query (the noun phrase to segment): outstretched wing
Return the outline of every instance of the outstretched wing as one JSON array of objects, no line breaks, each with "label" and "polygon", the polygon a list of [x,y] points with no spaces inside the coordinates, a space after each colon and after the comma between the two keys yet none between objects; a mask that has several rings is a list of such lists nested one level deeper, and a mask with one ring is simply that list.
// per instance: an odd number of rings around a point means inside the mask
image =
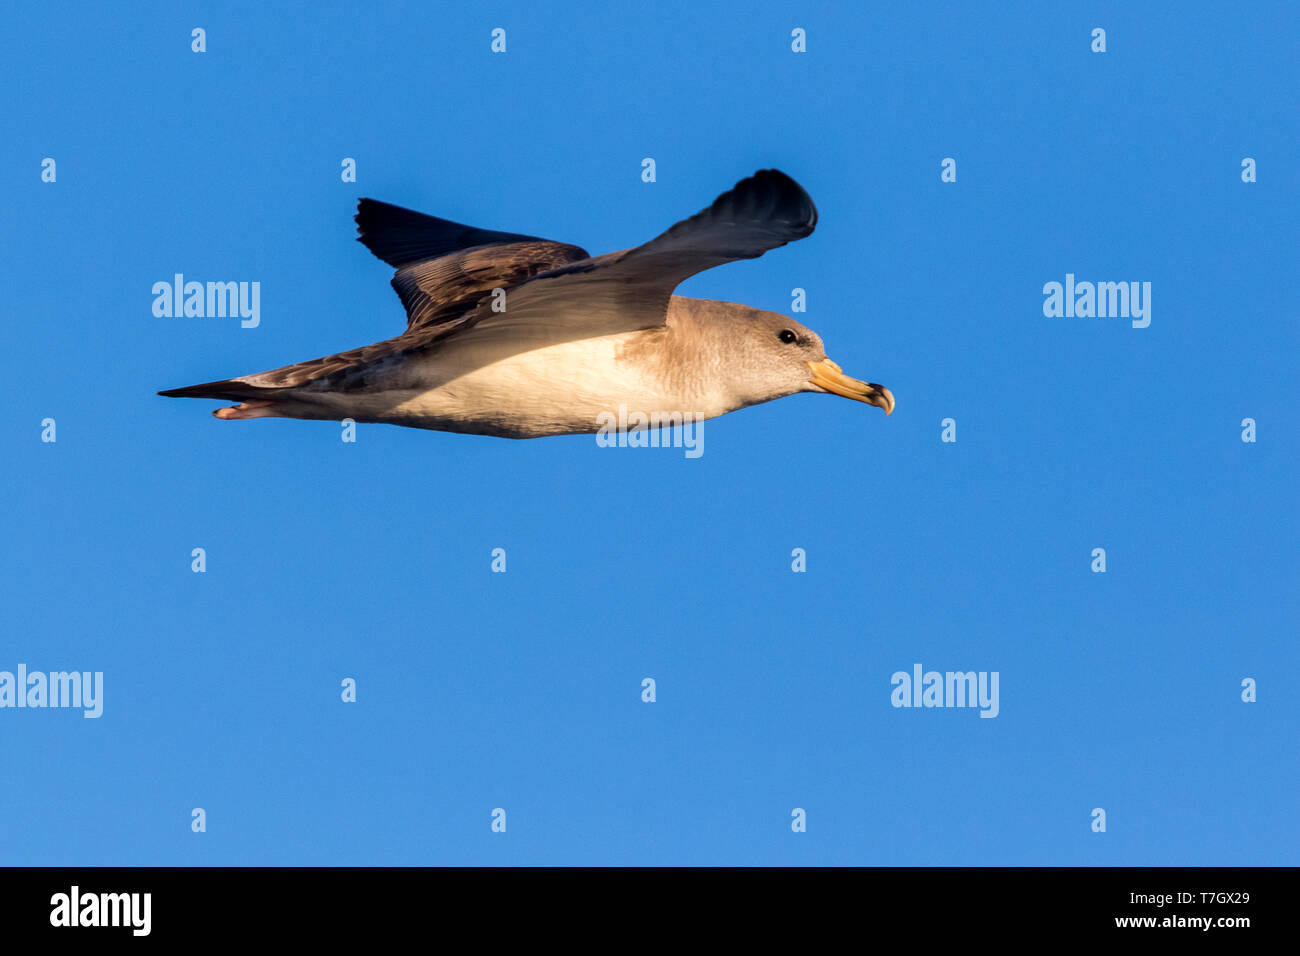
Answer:
[{"label": "outstretched wing", "polygon": [[[399,268],[392,282],[408,311],[408,328],[401,336],[357,349],[258,374],[160,393],[165,395],[246,399],[265,389],[300,387],[327,388],[344,387],[334,373],[344,373],[348,388],[364,388],[372,372],[379,373],[386,361],[435,347],[454,337],[458,343],[488,345],[485,354],[527,350],[548,343],[664,326],[673,290],[689,276],[728,262],[761,256],[764,252],[811,234],[818,216],[811,198],[794,180],[777,170],[761,170],[717,198],[711,206],[639,247],[592,258],[576,246],[521,235],[482,230],[367,199],[360,201],[357,217],[361,241],[379,257]],[[505,311],[494,310],[496,287],[506,291]]]},{"label": "outstretched wing", "polygon": [[409,331],[445,322],[464,314],[494,289],[511,287],[534,276],[589,257],[580,247],[524,235],[480,229],[373,200],[361,199],[357,210],[358,240],[380,258],[397,268],[392,284],[407,311]]},{"label": "outstretched wing", "polygon": [[456,337],[518,336],[526,340],[560,341],[663,326],[674,289],[689,276],[729,262],[757,257],[769,250],[808,236],[815,228],[818,213],[810,197],[792,178],[776,170],[761,170],[719,197],[709,207],[639,247],[576,262],[544,272],[507,291],[506,310],[494,311],[488,302],[481,302]]}]

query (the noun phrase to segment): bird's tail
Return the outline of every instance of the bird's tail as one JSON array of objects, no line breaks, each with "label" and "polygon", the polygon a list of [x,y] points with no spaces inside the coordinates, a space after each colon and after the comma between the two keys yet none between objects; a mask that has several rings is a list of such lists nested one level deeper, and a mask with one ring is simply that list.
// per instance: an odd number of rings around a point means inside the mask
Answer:
[{"label": "bird's tail", "polygon": [[204,398],[237,401],[264,399],[274,396],[281,389],[260,387],[235,379],[229,379],[161,391],[156,394],[166,397]]},{"label": "bird's tail", "polygon": [[159,395],[169,397],[205,398],[240,402],[236,407],[218,409],[213,412],[214,416],[224,420],[235,420],[279,416],[274,397],[284,389],[259,387],[235,379],[231,379],[160,391]]}]

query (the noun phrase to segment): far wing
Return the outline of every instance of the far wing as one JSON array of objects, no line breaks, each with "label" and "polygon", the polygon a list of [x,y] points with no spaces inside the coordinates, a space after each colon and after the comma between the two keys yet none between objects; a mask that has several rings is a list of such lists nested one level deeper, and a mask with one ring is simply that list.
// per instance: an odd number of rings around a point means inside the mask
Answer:
[{"label": "far wing", "polygon": [[357,206],[358,240],[380,258],[398,268],[392,282],[408,314],[408,332],[459,317],[495,288],[507,288],[537,275],[589,257],[585,250],[575,246],[524,235],[480,229],[369,199],[362,199]]},{"label": "far wing", "polygon": [[537,275],[588,258],[585,251],[575,246],[541,240],[505,244],[478,246],[399,268],[391,282],[407,311],[408,333],[460,317],[496,289],[506,289],[524,282]]}]

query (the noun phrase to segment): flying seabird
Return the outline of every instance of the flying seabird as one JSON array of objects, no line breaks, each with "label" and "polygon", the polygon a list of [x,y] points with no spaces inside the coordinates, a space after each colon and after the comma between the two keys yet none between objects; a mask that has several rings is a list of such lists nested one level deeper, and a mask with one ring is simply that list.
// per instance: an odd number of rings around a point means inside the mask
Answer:
[{"label": "flying seabird", "polygon": [[386,423],[428,429],[516,438],[598,432],[601,418],[622,406],[645,413],[676,412],[708,418],[800,392],[831,393],[893,411],[894,399],[888,388],[849,377],[827,357],[820,336],[788,316],[739,304],[673,295],[676,286],[692,275],[728,262],[752,258],[812,233],[818,217],[813,201],[795,181],[777,170],[761,170],[716,199],[712,205],[639,247],[592,257],[578,246],[517,234],[479,229],[369,199],[360,200],[356,217],[360,243],[397,270],[391,282],[407,312],[407,330],[393,339],[277,369],[158,393],[165,396],[221,399],[240,403],[213,413],[224,421],[270,417]]}]

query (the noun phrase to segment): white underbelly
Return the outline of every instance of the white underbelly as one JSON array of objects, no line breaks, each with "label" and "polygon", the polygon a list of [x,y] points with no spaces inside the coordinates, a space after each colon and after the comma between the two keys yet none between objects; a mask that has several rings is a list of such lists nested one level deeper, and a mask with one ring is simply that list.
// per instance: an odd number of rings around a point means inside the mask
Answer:
[{"label": "white underbelly", "polygon": [[[374,414],[366,419],[448,430],[519,437],[596,432],[602,425],[601,415],[619,415],[621,405],[627,412],[721,414],[726,408],[713,411],[688,406],[703,404],[697,396],[674,394],[642,366],[626,359],[622,346],[629,336],[645,334],[633,332],[556,344],[499,358],[479,366],[484,356],[452,349],[432,355],[404,384],[412,387],[372,396]],[[459,365],[470,369],[457,375]]]}]

